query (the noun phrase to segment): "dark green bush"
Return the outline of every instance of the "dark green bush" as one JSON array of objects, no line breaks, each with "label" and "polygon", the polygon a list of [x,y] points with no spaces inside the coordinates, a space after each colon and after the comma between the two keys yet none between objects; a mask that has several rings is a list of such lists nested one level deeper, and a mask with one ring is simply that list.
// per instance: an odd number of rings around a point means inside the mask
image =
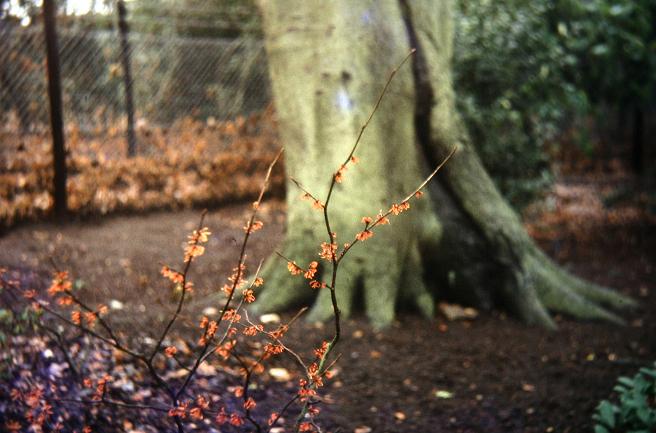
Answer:
[{"label": "dark green bush", "polygon": [[652,368],[642,368],[633,378],[623,377],[618,378],[618,384],[613,388],[618,395],[617,404],[606,399],[600,402],[593,417],[595,424],[594,433],[652,433],[656,431],[656,362]]},{"label": "dark green bush", "polygon": [[546,149],[548,145],[559,146],[558,139],[568,129],[574,142],[588,151],[592,149],[589,132],[584,126],[584,117],[597,116],[600,124],[607,124],[608,120],[598,108],[611,106],[616,113],[644,112],[656,102],[656,3],[652,0],[459,0],[456,12],[456,35],[454,57],[455,84],[460,110],[484,163],[506,197],[517,206],[523,205],[549,184],[551,178]]},{"label": "dark green bush", "polygon": [[550,28],[550,17],[553,11],[549,2],[510,0],[497,1],[481,0],[460,0],[456,18],[456,34],[454,64],[456,90],[459,96],[459,108],[485,165],[506,197],[517,206],[523,205],[550,184],[551,176],[545,147],[558,136],[573,113],[587,110],[587,99],[584,93],[568,83],[565,70],[577,60],[565,52],[557,33]]}]

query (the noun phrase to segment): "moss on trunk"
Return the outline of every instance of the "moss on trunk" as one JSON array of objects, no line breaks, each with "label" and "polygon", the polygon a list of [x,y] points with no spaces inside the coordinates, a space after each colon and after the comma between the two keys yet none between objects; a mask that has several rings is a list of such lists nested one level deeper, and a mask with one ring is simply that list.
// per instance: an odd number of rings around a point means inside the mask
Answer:
[{"label": "moss on trunk", "polygon": [[[622,307],[632,303],[611,291],[594,286],[562,271],[536,247],[521,225],[519,217],[502,198],[473,149],[455,107],[455,97],[451,81],[452,29],[450,2],[383,0],[348,1],[262,0],[262,7],[269,65],[288,177],[293,177],[318,197],[324,197],[333,173],[346,157],[391,71],[413,46],[419,49],[412,68],[406,67],[398,72],[383,103],[366,132],[357,154],[362,162],[349,168],[332,201],[331,221],[340,243],[347,242],[362,228],[361,217],[375,215],[413,190],[426,174],[426,160],[433,164],[444,158],[455,145],[461,149],[439,176],[441,185],[433,187],[429,198],[418,201],[412,211],[395,218],[391,226],[378,230],[374,238],[355,248],[340,267],[337,292],[341,310],[348,316],[362,292],[365,311],[376,327],[391,323],[398,301],[412,303],[428,316],[432,315],[435,294],[485,308],[501,303],[527,322],[553,327],[548,310],[561,311],[580,317],[620,320],[598,304]],[[303,265],[318,258],[319,244],[328,240],[321,213],[299,198],[300,192],[289,179],[287,235],[282,254]],[[288,276],[284,261],[272,256],[264,270],[268,288],[259,296],[258,310],[276,310],[296,304],[310,303],[315,295],[303,280]],[[319,295],[309,318],[323,320],[332,314],[327,290]]]}]

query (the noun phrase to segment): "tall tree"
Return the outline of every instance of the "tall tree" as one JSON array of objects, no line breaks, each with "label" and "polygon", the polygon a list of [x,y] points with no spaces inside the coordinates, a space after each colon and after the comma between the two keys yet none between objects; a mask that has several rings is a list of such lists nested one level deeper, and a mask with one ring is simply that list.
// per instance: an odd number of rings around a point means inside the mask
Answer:
[{"label": "tall tree", "polygon": [[[536,246],[523,227],[519,217],[502,198],[472,146],[456,109],[451,73],[453,22],[450,1],[414,0],[333,0],[262,0],[261,7],[274,96],[288,174],[322,198],[329,181],[348,153],[390,72],[412,47],[418,49],[411,67],[402,68],[392,82],[384,102],[366,130],[357,154],[362,162],[348,171],[332,202],[332,225],[340,242],[346,242],[362,229],[361,217],[374,216],[415,189],[429,168],[438,164],[455,146],[459,149],[434,182],[428,198],[417,201],[412,210],[394,219],[391,227],[378,230],[375,236],[350,252],[351,257],[342,263],[336,288],[341,310],[347,316],[361,298],[367,315],[375,326],[382,327],[392,322],[398,303],[412,304],[428,317],[434,313],[434,295],[485,308],[502,305],[527,323],[555,327],[550,312],[560,312],[577,317],[622,321],[611,310],[634,305],[630,300],[613,291],[582,280],[561,269]],[[299,199],[292,179],[288,183],[288,219],[283,254],[296,261],[315,259],[318,245],[326,236],[321,214]],[[268,288],[259,296],[257,310],[275,310],[311,301],[316,294],[300,279],[291,279],[277,257],[270,258],[264,269]],[[315,320],[327,319],[332,313],[328,290],[319,291],[309,318]]]}]

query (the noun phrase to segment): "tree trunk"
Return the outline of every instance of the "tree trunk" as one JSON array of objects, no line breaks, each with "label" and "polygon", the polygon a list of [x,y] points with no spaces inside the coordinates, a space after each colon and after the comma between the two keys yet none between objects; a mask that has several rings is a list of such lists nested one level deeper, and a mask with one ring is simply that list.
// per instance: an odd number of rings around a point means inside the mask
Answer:
[{"label": "tree trunk", "polygon": [[[585,282],[561,270],[537,248],[524,229],[519,218],[500,195],[472,147],[457,112],[450,71],[452,51],[452,18],[449,1],[361,0],[310,1],[264,0],[262,6],[269,65],[287,172],[318,197],[324,197],[332,174],[346,157],[391,71],[413,46],[418,50],[411,67],[399,69],[381,106],[368,127],[357,153],[362,162],[349,168],[331,203],[331,223],[341,243],[349,241],[362,227],[361,218],[389,208],[421,183],[430,166],[435,166],[457,145],[459,150],[442,171],[427,198],[414,202],[412,210],[393,219],[391,227],[381,227],[373,238],[354,248],[341,265],[336,289],[341,310],[347,316],[360,301],[374,326],[381,327],[392,322],[397,304],[414,304],[425,316],[433,315],[434,295],[485,308],[505,306],[526,322],[554,327],[549,310],[587,318],[621,321],[601,305],[617,308],[632,305],[631,301],[609,290]],[[299,198],[300,192],[290,178],[287,187],[288,221],[283,254],[303,266],[317,257],[319,243],[327,240],[321,213]],[[268,288],[258,297],[257,310],[276,310],[313,301],[315,294],[302,279],[289,277],[283,262],[273,256],[263,269]],[[323,320],[331,315],[329,292],[320,290],[309,319]]]}]

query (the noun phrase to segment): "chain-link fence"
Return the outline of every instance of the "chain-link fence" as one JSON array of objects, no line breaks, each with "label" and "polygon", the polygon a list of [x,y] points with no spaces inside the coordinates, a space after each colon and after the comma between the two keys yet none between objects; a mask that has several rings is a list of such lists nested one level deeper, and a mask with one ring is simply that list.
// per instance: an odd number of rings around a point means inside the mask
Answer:
[{"label": "chain-link fence", "polygon": [[[257,32],[233,30],[229,32],[195,31],[185,21],[178,7],[174,21],[161,11],[148,17],[150,26],[143,25],[144,15],[138,15],[129,1],[125,28],[121,31],[118,9],[105,4],[102,13],[89,13],[81,16],[59,14],[57,31],[65,139],[67,152],[69,208],[81,213],[195,204],[222,201],[233,196],[228,190],[232,186],[239,197],[251,190],[233,179],[219,179],[215,171],[225,158],[238,158],[245,175],[257,169],[260,159],[270,154],[276,145],[266,60],[263,43]],[[52,167],[46,48],[41,14],[38,8],[27,24],[25,18],[8,14],[0,17],[0,210],[0,226],[24,218],[47,213],[52,207],[51,191]],[[136,158],[129,158],[129,130],[134,131]],[[244,149],[251,155],[250,162],[244,159]],[[199,11],[188,10],[190,16],[197,16]],[[221,187],[215,182],[225,182],[229,187]]]}]

